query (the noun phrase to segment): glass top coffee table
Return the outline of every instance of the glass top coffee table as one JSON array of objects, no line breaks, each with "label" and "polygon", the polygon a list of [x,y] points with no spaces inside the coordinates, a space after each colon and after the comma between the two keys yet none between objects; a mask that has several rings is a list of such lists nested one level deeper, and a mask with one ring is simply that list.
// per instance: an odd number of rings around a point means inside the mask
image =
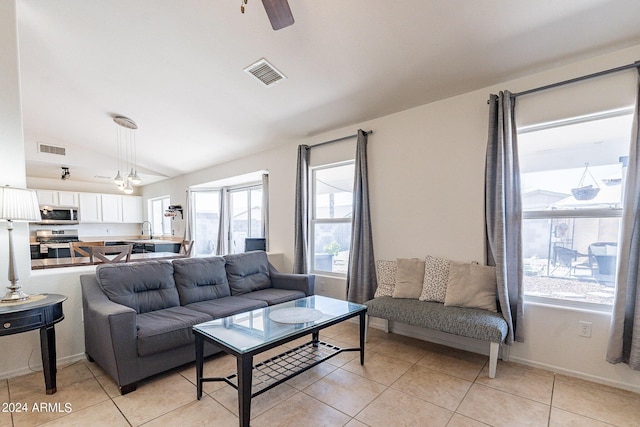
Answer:
[{"label": "glass top coffee table", "polygon": [[[353,351],[360,351],[360,363],[364,364],[365,317],[367,306],[321,296],[308,297],[195,325],[192,330],[195,336],[196,356],[197,399],[202,399],[202,382],[215,381],[224,381],[238,390],[239,417],[241,426],[249,426],[250,416],[251,398],[259,395],[293,377],[342,352]],[[203,354],[205,341],[212,343],[237,358],[237,373],[221,378],[203,378]],[[318,331],[359,315],[360,331],[360,346],[355,348],[341,348],[320,340]],[[310,341],[255,365],[252,356],[307,335],[311,335]]]}]

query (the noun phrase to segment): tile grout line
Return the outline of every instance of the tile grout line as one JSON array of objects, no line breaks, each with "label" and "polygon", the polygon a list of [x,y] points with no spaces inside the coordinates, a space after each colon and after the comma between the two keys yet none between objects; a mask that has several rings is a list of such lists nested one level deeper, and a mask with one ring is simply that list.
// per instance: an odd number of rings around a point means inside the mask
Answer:
[{"label": "tile grout line", "polygon": [[92,375],[94,379],[102,389],[116,409],[121,414],[123,418],[130,427],[134,426],[122,411],[115,401],[113,397],[109,394],[104,385],[98,380],[96,375],[89,365],[91,362],[87,359],[81,360],[85,365]]},{"label": "tile grout line", "polygon": [[553,373],[553,377],[551,394],[550,398],[549,411],[547,422],[547,426],[550,426],[551,417],[551,413],[553,408],[553,400],[555,391],[556,379],[556,373]]}]

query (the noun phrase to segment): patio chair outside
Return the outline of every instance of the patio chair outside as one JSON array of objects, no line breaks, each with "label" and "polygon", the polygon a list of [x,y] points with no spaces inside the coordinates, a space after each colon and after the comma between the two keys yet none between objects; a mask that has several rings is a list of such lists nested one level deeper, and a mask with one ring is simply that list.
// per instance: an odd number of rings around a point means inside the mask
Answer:
[{"label": "patio chair outside", "polygon": [[590,259],[593,258],[593,276],[599,283],[605,286],[614,286],[616,272],[617,254],[617,242],[598,242],[590,245],[589,247]]}]

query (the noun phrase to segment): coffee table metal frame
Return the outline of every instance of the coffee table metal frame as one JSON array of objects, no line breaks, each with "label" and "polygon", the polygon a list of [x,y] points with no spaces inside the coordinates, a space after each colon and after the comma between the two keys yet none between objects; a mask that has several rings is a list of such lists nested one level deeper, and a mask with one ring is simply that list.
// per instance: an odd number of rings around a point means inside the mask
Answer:
[{"label": "coffee table metal frame", "polygon": [[[367,307],[363,305],[360,309],[343,315],[319,325],[311,325],[302,329],[295,333],[253,348],[245,352],[239,351],[220,339],[216,339],[198,329],[199,325],[194,326],[193,331],[195,338],[197,391],[197,399],[201,400],[204,382],[223,381],[238,390],[239,423],[240,427],[248,427],[250,420],[251,399],[343,352],[352,351],[360,351],[360,364],[364,365],[365,333],[365,318]],[[237,361],[237,372],[226,377],[203,377],[204,349],[205,340],[219,347],[228,354],[235,356]],[[319,334],[321,330],[342,322],[359,315],[359,347],[347,348],[342,348],[319,340]],[[253,356],[310,334],[312,338],[309,342],[253,365]],[[252,385],[255,381],[257,390],[252,393]],[[274,309],[278,305],[274,305],[268,308]],[[232,316],[221,320],[233,318]],[[254,379],[254,370],[256,374]]]}]

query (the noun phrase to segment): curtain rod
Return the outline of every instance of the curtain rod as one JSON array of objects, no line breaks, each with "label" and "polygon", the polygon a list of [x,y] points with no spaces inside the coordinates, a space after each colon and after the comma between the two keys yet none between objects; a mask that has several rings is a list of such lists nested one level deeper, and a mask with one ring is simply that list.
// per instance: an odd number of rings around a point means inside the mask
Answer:
[{"label": "curtain rod", "polygon": [[[351,135],[327,141],[309,146],[309,148],[319,147],[320,146],[333,143],[338,142],[349,139],[355,138],[359,135],[357,134],[353,134],[355,135]],[[368,135],[373,134],[372,130],[364,132]]]},{"label": "curtain rod", "polygon": [[[635,61],[634,63],[598,72],[575,78],[543,86],[512,94],[514,98],[525,95],[573,83],[589,79],[594,78],[613,73],[633,68],[640,68],[640,61]],[[489,103],[489,100],[486,102]]]}]

